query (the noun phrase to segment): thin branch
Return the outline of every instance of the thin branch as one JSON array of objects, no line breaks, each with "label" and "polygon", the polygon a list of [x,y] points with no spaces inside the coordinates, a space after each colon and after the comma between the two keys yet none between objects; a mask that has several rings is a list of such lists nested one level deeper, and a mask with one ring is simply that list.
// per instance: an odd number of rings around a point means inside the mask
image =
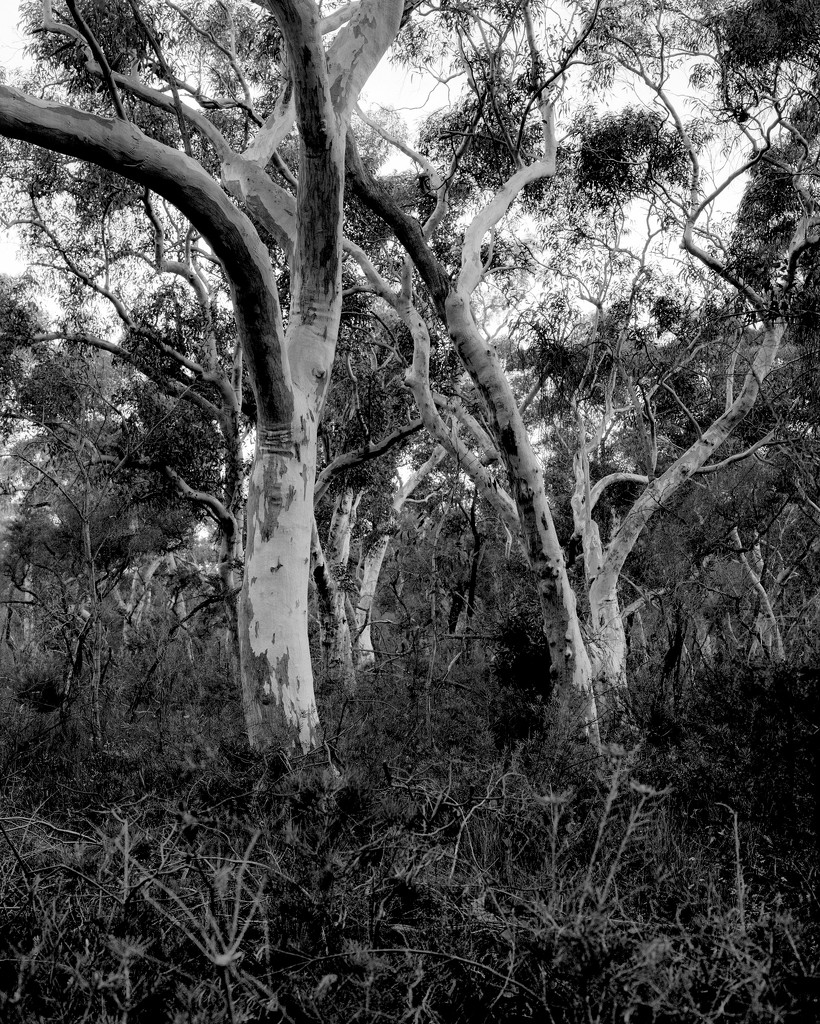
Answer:
[{"label": "thin branch", "polygon": [[118,117],[125,122],[129,121],[128,117],[113,79],[111,68],[103,50],[84,18],[77,8],[75,0],[66,0],[66,4],[77,27],[88,45],[92,55],[100,67],[102,76],[115,108]]},{"label": "thin branch", "polygon": [[317,478],[314,489],[314,503],[317,503],[324,497],[334,478],[346,470],[377,458],[422,429],[423,425],[421,418],[416,418],[409,423],[397,428],[378,441],[367,444],[357,449],[338,456],[324,468]]}]

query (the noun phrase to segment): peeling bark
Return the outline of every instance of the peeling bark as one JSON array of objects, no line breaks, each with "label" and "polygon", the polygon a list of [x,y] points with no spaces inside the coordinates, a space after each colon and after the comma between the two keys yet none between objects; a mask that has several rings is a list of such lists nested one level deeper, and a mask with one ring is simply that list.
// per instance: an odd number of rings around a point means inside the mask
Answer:
[{"label": "peeling bark", "polygon": [[244,578],[239,608],[239,624],[244,709],[250,744],[258,749],[279,746],[292,750],[295,737],[304,752],[319,742],[319,725],[315,702],[307,628],[307,603],[312,515],[312,494],[315,465],[306,464],[306,456],[315,445],[314,423],[305,409],[304,432],[294,448],[283,447],[272,431],[260,431],[250,475],[247,510],[248,532]]}]

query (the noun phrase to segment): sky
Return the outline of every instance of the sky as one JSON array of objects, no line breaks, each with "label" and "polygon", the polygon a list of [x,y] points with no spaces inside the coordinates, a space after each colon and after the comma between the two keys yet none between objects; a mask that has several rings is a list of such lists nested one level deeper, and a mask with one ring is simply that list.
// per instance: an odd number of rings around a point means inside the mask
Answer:
[{"label": "sky", "polygon": [[[11,70],[21,61],[25,41],[16,28],[19,4],[17,0],[0,0],[0,64],[4,69]],[[24,267],[17,259],[15,239],[9,237],[9,233],[0,229],[0,273],[13,274],[21,273]]]},{"label": "sky", "polygon": [[25,45],[23,38],[16,29],[19,4],[18,0],[3,0],[0,4],[0,62],[3,66],[7,66],[11,63],[15,63],[21,59],[23,46]]}]

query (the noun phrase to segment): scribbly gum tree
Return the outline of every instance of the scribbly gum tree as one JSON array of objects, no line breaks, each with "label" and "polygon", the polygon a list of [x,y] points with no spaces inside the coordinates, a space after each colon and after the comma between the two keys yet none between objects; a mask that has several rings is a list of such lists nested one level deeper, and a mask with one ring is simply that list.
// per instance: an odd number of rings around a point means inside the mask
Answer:
[{"label": "scribbly gum tree", "polygon": [[[396,1],[354,3],[323,20],[314,0],[272,0],[254,7],[221,5],[219,17],[204,16],[196,5],[117,4],[109,8],[90,3],[53,4],[31,5],[32,27],[42,30],[41,59],[62,65],[69,87],[31,85],[31,91],[3,86],[0,98],[0,133],[107,168],[151,190],[176,207],[203,237],[228,279],[236,325],[255,402],[257,439],[248,488],[245,572],[239,614],[243,696],[249,739],[254,746],[312,747],[317,741],[318,727],[307,638],[307,596],[318,422],[329,381],[341,306],[342,208],[346,127],[360,91],[398,30],[404,4]],[[290,306],[285,329],[271,257],[258,229],[285,251],[289,269]],[[295,124],[298,134],[295,174],[276,152]],[[272,160],[287,189],[265,171]],[[329,45],[323,34],[336,31]]]},{"label": "scribbly gum tree", "polygon": [[[650,520],[691,479],[754,455],[777,435],[779,417],[749,443],[719,462],[712,459],[751,414],[770,373],[777,368],[783,339],[799,324],[800,291],[813,263],[812,251],[820,242],[816,184],[816,68],[801,59],[798,43],[748,62],[748,55],[724,47],[743,36],[737,9],[729,8],[704,22],[661,11],[651,25],[640,20],[603,27],[606,45],[649,98],[648,117],[662,120],[657,137],[669,130],[684,157],[683,173],[669,185],[650,175],[642,190],[650,203],[647,220],[659,233],[671,224],[691,262],[690,287],[708,299],[704,320],[687,339],[685,318],[669,326],[678,351],[673,364],[653,380],[637,360],[626,361],[641,326],[639,318],[618,334],[610,352],[637,437],[637,469],[645,474],[645,485],[603,548],[591,525],[589,477],[585,471],[586,437],[582,432],[576,469],[577,524],[592,543],[595,565],[587,566],[590,606],[601,644],[601,682],[617,692],[623,687],[626,646],[617,588],[622,569]],[[754,178],[760,166],[775,168],[784,216],[756,275],[740,254],[748,244],[737,224],[722,225],[719,214],[723,194],[746,173]],[[693,428],[674,449],[659,440],[658,411],[671,397]],[[675,389],[697,373],[724,399],[694,411]],[[705,130],[701,121],[688,122],[675,80],[686,74],[697,104],[720,111]],[[708,170],[710,148],[720,144],[731,157],[726,170]],[[649,242],[641,254],[632,253],[636,269],[629,304],[643,273]],[[761,204],[761,191],[747,188],[747,213]],[[610,391],[598,430],[606,429],[613,408]],[[711,317],[724,325],[715,338]],[[608,169],[617,179],[619,173],[615,159]],[[608,484],[606,478],[594,486],[599,492]]]},{"label": "scribbly gum tree", "polygon": [[[443,80],[451,74],[466,81],[465,94],[424,152],[392,137],[375,123],[371,126],[415,161],[430,201],[417,211],[421,222],[407,215],[391,193],[370,174],[348,140],[348,169],[357,198],[389,224],[409,255],[397,279],[389,282],[361,259],[362,271],[373,293],[395,309],[414,341],[414,360],[406,378],[427,429],[441,445],[451,451],[508,528],[521,536],[539,596],[552,663],[544,670],[561,689],[579,692],[588,729],[597,736],[597,716],[591,684],[591,667],[545,487],[543,473],[512,388],[488,334],[474,313],[479,289],[494,259],[493,238],[525,188],[554,176],[556,169],[555,83],[562,79],[568,62],[591,28],[594,16],[573,5],[552,70],[540,58],[532,11],[525,4],[510,15],[501,5],[488,5],[477,18],[458,7],[447,5],[431,29],[418,22],[409,31],[406,52]],[[430,359],[433,334],[414,295],[413,272],[417,271],[428,290],[433,309],[444,324],[481,406],[483,425],[468,409],[456,408],[449,424],[437,407],[430,383]],[[446,34],[456,39],[455,57],[450,68],[439,65]],[[492,464],[504,466],[509,491],[505,490]]]},{"label": "scribbly gum tree", "polygon": [[[257,432],[248,488],[244,584],[238,613],[245,712],[252,744],[311,747],[319,736],[306,631],[318,427],[327,397],[345,286],[363,296],[406,346],[406,383],[430,438],[452,455],[505,528],[526,550],[550,652],[543,683],[577,695],[590,736],[610,703],[618,711],[624,690],[623,571],[648,523],[694,475],[714,470],[716,454],[747,418],[778,359],[818,236],[814,175],[817,159],[813,112],[818,71],[794,32],[754,55],[745,46],[734,6],[695,17],[649,4],[429,3],[359,1],[329,9],[310,0],[215,4],[43,0],[28,7],[40,62],[26,87],[0,86],[0,133],[121,175],[179,212],[203,241],[201,258],[218,260],[227,283]],[[581,324],[573,337],[592,365],[567,388],[567,365],[559,358],[518,370],[508,358],[524,315],[565,284],[571,268],[584,293],[567,297],[569,311],[600,292],[600,311],[621,326],[608,336]],[[647,276],[676,259],[699,305],[710,301],[726,324],[717,372],[680,323],[680,360],[665,374],[660,355],[669,342],[661,330],[651,359],[632,344],[654,314],[642,295]],[[448,86],[448,108],[430,117],[412,146],[390,120],[355,110],[364,83],[393,42],[400,58]],[[764,165],[777,171],[792,217],[757,277],[737,254],[728,203]],[[607,137],[621,150],[599,160],[598,177],[580,174],[584,142],[620,104],[625,85],[637,89],[634,112],[618,121]],[[722,378],[721,403],[689,402],[676,386],[690,371]],[[412,172],[380,176],[366,149],[374,137],[409,159]],[[569,573],[557,523],[570,522],[585,548],[583,581]],[[610,487],[633,484],[628,509],[594,533]],[[566,409],[549,424],[535,422],[526,410],[563,388]],[[601,290],[613,240],[604,224],[620,216],[619,274]],[[624,439],[628,430],[636,444],[618,444],[609,467],[592,457],[599,433]],[[574,463],[561,480],[549,474],[551,444],[563,444]],[[439,388],[442,348],[456,355],[460,371]],[[635,278],[636,302],[619,321],[612,312]],[[670,415],[688,424],[674,444],[665,440]],[[597,209],[589,196],[609,183],[617,186]],[[652,245],[630,232],[635,221],[648,222]]]},{"label": "scribbly gum tree", "polygon": [[[725,45],[734,8],[699,20],[664,8],[569,4],[560,15],[535,4],[482,6],[480,13],[443,3],[439,19],[414,20],[401,40],[405,60],[444,84],[457,99],[424,126],[415,148],[365,116],[365,122],[415,163],[424,194],[413,219],[391,193],[391,186],[367,172],[348,139],[349,182],[359,199],[391,226],[409,257],[401,273],[380,275],[362,259],[360,267],[374,294],[397,311],[416,342],[409,382],[426,427],[456,457],[505,524],[521,538],[539,595],[554,684],[582,694],[588,728],[594,735],[598,716],[618,718],[624,703],[626,641],[621,593],[622,571],[649,522],[694,475],[715,470],[714,457],[749,414],[776,362],[790,319],[790,304],[802,285],[806,255],[819,240],[813,181],[817,154],[794,120],[817,79],[795,44],[753,66]],[[597,237],[599,242],[578,253],[572,303],[604,312],[611,301],[627,301],[620,328],[604,340],[587,328],[576,333],[576,343],[591,359],[585,375],[577,375],[561,442],[575,454],[571,477],[548,490],[542,460],[522,410],[537,394],[565,389],[566,365],[557,359],[521,383],[502,361],[499,340],[516,338],[523,304],[486,301],[510,264],[527,275],[532,305],[567,276],[575,251]],[[781,185],[794,197],[795,217],[767,263],[764,284],[753,283],[732,258],[732,224],[721,217],[725,198],[762,161],[783,166]],[[714,351],[715,334],[677,339],[678,357],[666,374],[651,357],[634,359],[634,343],[653,311],[640,297],[646,280],[669,260],[679,261],[697,300],[719,312],[727,344]],[[435,317],[443,324],[472,384],[480,412],[461,438],[452,436],[432,398],[429,371]],[[555,525],[556,503],[571,503],[576,541],[583,543],[585,576],[580,594],[573,587]],[[637,485],[628,508],[604,538],[592,514],[606,489],[624,481]],[[675,391],[676,381],[704,370],[720,379],[721,404],[706,402],[693,413]],[[604,435],[632,431],[636,444],[601,479],[593,476],[591,454]],[[678,445],[666,443],[656,414],[671,407],[690,422]],[[611,110],[614,86],[637,88],[638,105],[619,119]],[[597,177],[580,173],[585,138],[598,134],[586,151],[599,154]],[[609,247],[620,257],[617,288],[606,284]],[[610,159],[596,147],[608,119]],[[415,293],[414,273],[426,286],[432,309]],[[663,330],[648,330],[658,351],[670,341]],[[610,187],[610,201],[596,204],[595,189]],[[618,241],[606,234],[612,218],[622,225]],[[648,234],[636,239],[631,223],[648,224]],[[724,168],[713,157],[718,150],[731,156]],[[689,123],[689,102],[697,105],[699,118]],[[444,48],[445,32],[457,45]]]}]

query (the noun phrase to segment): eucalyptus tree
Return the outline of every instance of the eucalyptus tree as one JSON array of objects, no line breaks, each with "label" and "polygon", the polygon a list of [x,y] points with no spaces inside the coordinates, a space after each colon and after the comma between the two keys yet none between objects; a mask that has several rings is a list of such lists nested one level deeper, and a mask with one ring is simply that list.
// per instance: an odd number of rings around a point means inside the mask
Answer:
[{"label": "eucalyptus tree", "polygon": [[[312,747],[318,730],[307,635],[307,592],[318,421],[329,383],[341,307],[342,202],[346,127],[359,93],[398,30],[404,5],[396,0],[350,4],[323,18],[314,0],[275,0],[261,5],[130,4],[45,3],[31,7],[32,27],[40,31],[38,53],[45,66],[61,65],[60,85],[33,84],[28,88],[1,87],[0,133],[104,167],[163,197],[189,220],[221,265],[230,287],[234,316],[256,407],[256,446],[249,482],[245,571],[239,614],[245,715],[251,744]],[[274,267],[263,234],[283,250],[288,265],[290,304],[285,328]],[[298,130],[296,173],[289,168],[277,150],[296,123]],[[327,50],[322,36],[338,29]]]},{"label": "eucalyptus tree", "polygon": [[[352,3],[322,14],[313,0],[273,0],[202,7],[191,3],[43,3],[32,5],[43,74],[26,89],[0,87],[0,133],[96,164],[159,195],[188,219],[224,272],[254,400],[257,442],[249,484],[247,543],[240,615],[245,709],[251,742],[313,745],[318,735],[307,640],[307,590],[318,425],[328,389],[343,296],[343,252],[360,288],[391,310],[414,345],[406,379],[426,428],[456,459],[511,534],[520,536],[538,591],[554,682],[580,692],[590,732],[597,732],[594,679],[621,681],[617,660],[620,572],[653,515],[710,459],[748,415],[779,353],[794,295],[805,282],[805,259],[818,236],[812,178],[817,149],[798,119],[816,83],[811,46],[790,33],[755,63],[741,45],[732,5],[692,13],[669,6],[571,2],[556,10],[539,3]],[[563,217],[561,189],[583,208],[593,184],[573,176],[589,104],[615,107],[625,83],[636,83],[642,110],[630,130],[648,157],[647,175],[625,174],[631,199],[651,203],[662,238],[682,240],[686,267],[699,267],[704,294],[719,288],[738,316],[736,355],[730,357],[724,407],[681,452],[654,453],[649,432],[641,473],[643,489],[611,536],[588,585],[601,596],[593,646],[586,643],[543,467],[495,340],[506,308],[490,295],[493,279],[511,283],[519,266],[531,274],[515,304],[539,297],[555,263],[530,228],[533,215]],[[455,101],[428,121],[414,146],[392,125],[361,113],[365,128],[410,157],[417,168],[414,196],[363,158],[349,125],[366,79],[394,40],[405,60],[446,82]],[[785,268],[761,286],[732,258],[731,236],[716,213],[728,190],[775,152],[799,209],[778,249]],[[351,217],[348,239],[341,234],[345,167],[350,193],[389,229],[375,240]],[[433,368],[443,344],[451,345],[463,368],[458,390],[436,398]],[[636,433],[655,416],[653,404],[621,373]],[[573,432],[583,450],[601,427],[581,401]],[[615,484],[587,476],[589,496],[578,495],[576,517],[590,520],[593,494]],[[723,175],[706,173],[720,147],[733,159]],[[700,109],[692,121],[680,96],[682,87]],[[529,388],[554,388],[559,369]],[[623,159],[604,170],[617,183]],[[611,361],[613,342],[592,350]],[[289,298],[286,328],[280,306],[280,291]],[[594,287],[600,267],[591,266],[587,286]]]},{"label": "eucalyptus tree", "polygon": [[[348,173],[356,196],[392,227],[409,257],[402,272],[382,276],[360,260],[373,292],[398,311],[417,344],[409,382],[429,430],[454,452],[508,527],[521,535],[538,588],[555,682],[582,692],[591,730],[596,727],[595,681],[604,704],[609,688],[622,689],[625,642],[618,587],[624,565],[651,518],[693,475],[716,468],[712,458],[753,409],[790,323],[790,304],[803,283],[806,255],[820,239],[813,184],[818,151],[790,118],[803,109],[816,81],[811,45],[794,44],[759,63],[751,86],[747,67],[724,45],[735,8],[711,8],[701,17],[666,6],[565,5],[561,17],[537,4],[486,4],[476,13],[458,4],[441,4],[436,17],[412,22],[403,38],[405,59],[462,92],[456,103],[429,121],[416,147],[392,133],[391,142],[415,162],[427,200],[417,204],[418,221],[362,163],[348,139]],[[523,210],[561,223],[568,206],[588,210],[596,189],[610,189],[610,198],[648,218],[668,254],[672,238],[683,247],[683,266],[703,296],[717,293],[716,307],[734,313],[734,343],[724,374],[723,402],[680,449],[660,450],[651,425],[666,389],[655,380],[655,395],[645,395],[628,371],[624,344],[635,342],[635,316],[626,315],[624,329],[588,342],[596,374],[609,362],[611,385],[600,414],[588,422],[580,393],[572,446],[576,449],[574,528],[585,544],[592,636],[586,644],[543,472],[514,389],[493,341],[500,312],[485,316],[491,279],[511,263],[532,267],[530,292],[536,295],[564,255],[555,241],[537,250]],[[780,161],[797,213],[772,256],[784,259],[782,274],[768,261],[765,287],[749,279],[731,256],[732,223],[717,216],[728,190],[769,157]],[[474,421],[471,446],[452,440],[429,395],[430,327],[415,301],[413,273],[417,271],[481,400],[483,423]],[[644,450],[637,467],[618,468],[597,480],[590,476],[589,453],[612,426],[616,385]],[[636,83],[640,104],[631,117],[603,119],[609,143],[620,141],[620,154],[599,162],[597,180],[584,169],[582,139],[591,137],[589,110],[612,102],[613,89]],[[603,548],[591,515],[597,498],[624,478],[642,487]],[[637,267],[636,289],[641,283],[646,246],[623,233],[620,244]],[[584,287],[594,297],[605,260],[587,266]],[[534,386],[560,387],[565,368],[560,364]],[[573,217],[584,235],[596,232],[591,217]],[[731,158],[722,171],[713,155],[722,148]],[[455,39],[454,56],[441,46],[446,32]],[[494,455],[504,467],[503,477],[486,465]],[[368,117],[371,127],[387,139],[391,134]],[[697,104],[697,119],[687,116],[691,103]]]}]

